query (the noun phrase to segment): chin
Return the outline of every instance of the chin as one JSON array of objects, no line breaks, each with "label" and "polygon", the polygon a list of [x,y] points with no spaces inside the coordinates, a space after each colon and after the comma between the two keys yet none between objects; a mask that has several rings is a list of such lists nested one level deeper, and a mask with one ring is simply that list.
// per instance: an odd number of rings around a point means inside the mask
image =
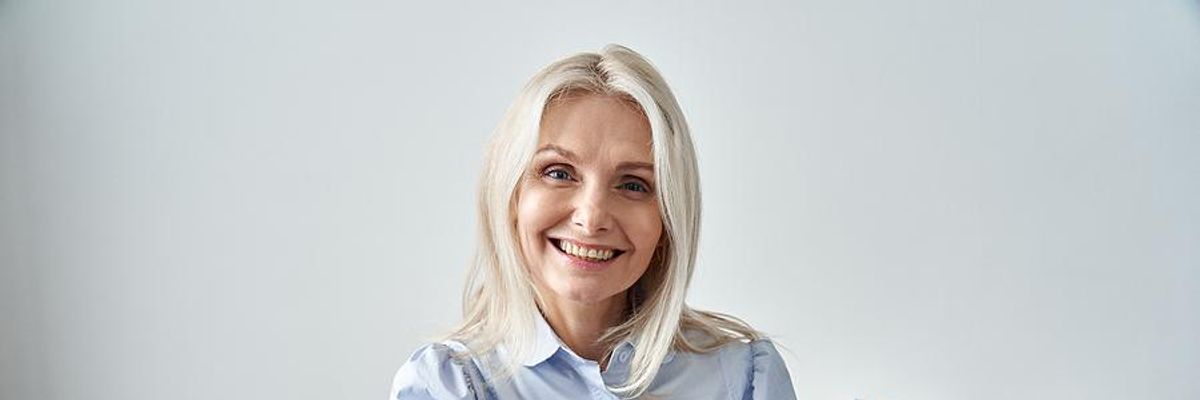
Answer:
[{"label": "chin", "polygon": [[583,303],[597,303],[608,299],[622,292],[614,288],[596,287],[596,285],[585,283],[561,283],[556,287],[551,287],[556,297],[566,300]]}]

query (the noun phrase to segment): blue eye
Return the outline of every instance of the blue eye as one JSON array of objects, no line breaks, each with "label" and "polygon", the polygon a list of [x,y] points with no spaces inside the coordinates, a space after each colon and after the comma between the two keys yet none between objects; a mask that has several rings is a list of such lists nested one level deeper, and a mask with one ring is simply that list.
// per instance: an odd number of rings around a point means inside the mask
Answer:
[{"label": "blue eye", "polygon": [[638,182],[626,182],[621,185],[620,188],[625,190],[629,190],[639,192],[649,192],[649,190],[642,184]]},{"label": "blue eye", "polygon": [[546,176],[552,179],[559,180],[570,180],[571,176],[568,172],[560,168],[555,168],[545,173]]}]

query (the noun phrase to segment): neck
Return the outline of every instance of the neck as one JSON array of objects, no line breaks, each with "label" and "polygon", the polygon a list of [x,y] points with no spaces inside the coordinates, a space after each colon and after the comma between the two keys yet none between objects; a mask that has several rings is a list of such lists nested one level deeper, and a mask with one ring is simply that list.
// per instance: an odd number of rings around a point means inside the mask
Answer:
[{"label": "neck", "polygon": [[595,361],[604,367],[603,360],[611,349],[599,342],[600,336],[608,329],[619,324],[624,316],[627,304],[625,293],[620,293],[607,299],[597,302],[587,303],[555,298],[547,298],[542,308],[542,312],[547,322],[561,340],[576,354],[586,359]]}]

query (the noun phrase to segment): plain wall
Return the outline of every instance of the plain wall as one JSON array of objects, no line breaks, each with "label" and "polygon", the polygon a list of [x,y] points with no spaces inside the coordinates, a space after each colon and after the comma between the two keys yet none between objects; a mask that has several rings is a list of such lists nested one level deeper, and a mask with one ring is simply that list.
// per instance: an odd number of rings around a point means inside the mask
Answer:
[{"label": "plain wall", "polygon": [[630,46],[655,61],[675,90],[692,126],[700,157],[705,209],[698,268],[689,298],[694,306],[736,314],[775,337],[784,350],[798,394],[803,399],[1195,399],[1200,397],[1200,8],[1196,1],[917,1],[675,2],[408,4],[395,1],[280,2],[8,1],[0,2],[0,399],[383,399],[395,369],[421,344],[454,324],[474,232],[474,191],[485,141],[524,81],[553,59],[613,42]]}]

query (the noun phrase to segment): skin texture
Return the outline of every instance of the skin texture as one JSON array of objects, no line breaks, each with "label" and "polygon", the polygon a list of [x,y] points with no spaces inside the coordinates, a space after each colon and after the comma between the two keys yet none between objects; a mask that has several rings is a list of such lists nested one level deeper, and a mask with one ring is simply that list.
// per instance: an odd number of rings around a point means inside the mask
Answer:
[{"label": "skin texture", "polygon": [[[543,296],[542,312],[549,324],[570,349],[585,359],[601,362],[611,350],[603,347],[596,341],[605,330],[619,323],[627,306],[626,291],[645,273],[663,232],[652,165],[651,131],[648,121],[634,105],[618,97],[587,94],[561,97],[549,105],[541,121],[538,149],[518,191],[516,223],[522,251],[536,286]],[[551,243],[554,238],[625,251],[602,269],[591,270],[572,265],[569,258]]]}]

